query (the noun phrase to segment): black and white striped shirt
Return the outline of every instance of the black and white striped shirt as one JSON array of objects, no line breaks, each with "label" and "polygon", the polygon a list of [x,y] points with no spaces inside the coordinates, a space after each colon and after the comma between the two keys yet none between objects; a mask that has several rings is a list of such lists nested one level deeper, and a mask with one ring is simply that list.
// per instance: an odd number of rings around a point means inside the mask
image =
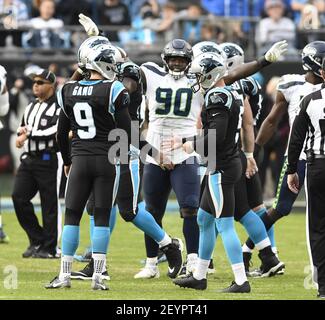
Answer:
[{"label": "black and white striped shirt", "polygon": [[41,102],[37,99],[33,101],[27,106],[22,119],[21,126],[27,126],[31,130],[29,136],[28,141],[27,152],[40,152],[45,150],[50,151],[56,152],[58,149],[56,141],[56,137],[58,120],[60,111],[60,108],[56,101],[56,96],[55,94],[48,99],[48,100]]},{"label": "black and white striped shirt", "polygon": [[292,173],[296,172],[299,156],[304,144],[306,138],[305,152],[311,153],[315,155],[325,155],[325,84],[323,84],[320,90],[315,91],[306,96],[300,103],[300,111],[294,121],[290,138],[288,153],[288,166],[287,173]]}]

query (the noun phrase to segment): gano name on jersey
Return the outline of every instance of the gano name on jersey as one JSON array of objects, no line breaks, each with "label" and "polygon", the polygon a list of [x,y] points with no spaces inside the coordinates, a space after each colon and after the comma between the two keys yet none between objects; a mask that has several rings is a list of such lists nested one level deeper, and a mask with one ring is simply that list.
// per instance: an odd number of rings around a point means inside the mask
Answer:
[{"label": "gano name on jersey", "polygon": [[[289,74],[281,77],[277,87],[277,90],[281,92],[285,98],[288,104],[288,113],[289,117],[290,135],[291,133],[292,126],[296,116],[300,110],[300,103],[303,98],[307,95],[321,88],[321,84],[315,85],[311,83],[306,81],[305,75],[293,74]],[[306,158],[305,153],[302,152],[299,158],[305,160]],[[287,156],[287,150],[286,153]]]},{"label": "gano name on jersey", "polygon": [[[183,138],[192,137],[197,135],[197,123],[204,100],[202,93],[193,93],[189,79],[185,76],[180,79],[176,80],[163,69],[154,63],[144,63],[141,68],[145,75],[147,84],[146,95],[148,103],[149,115],[149,126],[146,140],[159,150],[163,139],[168,139],[174,135]],[[181,149],[177,149],[172,152],[171,161],[176,164],[180,163],[196,153],[190,155],[186,153]],[[148,162],[156,164],[153,159],[148,158]]]}]

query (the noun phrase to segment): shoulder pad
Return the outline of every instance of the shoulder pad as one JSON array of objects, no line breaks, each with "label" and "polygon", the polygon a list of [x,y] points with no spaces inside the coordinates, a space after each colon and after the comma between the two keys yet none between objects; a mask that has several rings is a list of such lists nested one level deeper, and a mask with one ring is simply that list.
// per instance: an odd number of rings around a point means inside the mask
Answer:
[{"label": "shoulder pad", "polygon": [[141,65],[141,69],[146,71],[148,70],[161,76],[164,76],[168,74],[165,70],[165,69],[159,66],[155,63],[151,62],[148,62]]},{"label": "shoulder pad", "polygon": [[258,81],[252,77],[249,77],[242,79],[242,83],[243,87],[245,93],[250,96],[255,95],[258,93],[261,88],[261,87]]},{"label": "shoulder pad", "polygon": [[228,89],[224,88],[215,88],[211,90],[210,90],[207,95],[205,100],[206,102],[207,108],[212,107],[216,105],[221,106],[226,106],[229,110],[232,104],[233,98],[233,97],[231,93]]},{"label": "shoulder pad", "polygon": [[304,84],[306,81],[305,82],[305,77],[304,75],[294,74],[289,74],[281,77],[279,82],[277,86],[277,90],[285,90],[290,88],[291,87],[298,85]]}]

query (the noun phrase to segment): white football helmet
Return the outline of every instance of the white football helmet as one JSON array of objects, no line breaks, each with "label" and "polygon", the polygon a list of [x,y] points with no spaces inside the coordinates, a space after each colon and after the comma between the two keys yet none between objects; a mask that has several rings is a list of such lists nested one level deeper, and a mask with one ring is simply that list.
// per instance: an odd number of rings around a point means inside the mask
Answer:
[{"label": "white football helmet", "polygon": [[112,81],[116,78],[118,71],[117,65],[124,62],[124,60],[119,50],[115,47],[111,45],[105,44],[104,45],[100,45],[93,48],[90,52],[86,58],[86,62],[85,67],[88,70],[93,70],[98,72],[105,78],[110,81]]},{"label": "white football helmet", "polygon": [[192,86],[192,90],[195,92],[199,91],[200,88],[206,91],[213,87],[215,84],[227,74],[227,69],[224,61],[222,58],[222,56],[215,53],[203,53],[194,58],[188,73],[194,74],[196,77],[196,81]]},{"label": "white football helmet", "polygon": [[6,86],[7,76],[7,72],[5,68],[1,65],[0,66],[0,96],[4,90],[5,86]]},{"label": "white football helmet", "polygon": [[192,47],[193,53],[194,58],[203,53],[207,53],[207,52],[211,53],[215,53],[224,57],[225,59],[226,57],[224,54],[224,53],[217,43],[210,41],[203,41],[196,44]]},{"label": "white football helmet", "polygon": [[244,52],[242,48],[238,45],[234,43],[227,42],[225,43],[220,44],[220,47],[225,54],[226,56],[226,61],[227,69],[230,70],[244,63]]},{"label": "white football helmet", "polygon": [[100,36],[94,36],[87,38],[80,46],[78,52],[78,65],[84,67],[86,64],[86,59],[87,57],[93,49],[97,46],[106,44],[110,44],[110,42],[106,37]]},{"label": "white football helmet", "polygon": [[115,47],[120,51],[120,53],[124,61],[125,62],[129,61],[129,57],[126,51],[122,48],[118,46]]}]

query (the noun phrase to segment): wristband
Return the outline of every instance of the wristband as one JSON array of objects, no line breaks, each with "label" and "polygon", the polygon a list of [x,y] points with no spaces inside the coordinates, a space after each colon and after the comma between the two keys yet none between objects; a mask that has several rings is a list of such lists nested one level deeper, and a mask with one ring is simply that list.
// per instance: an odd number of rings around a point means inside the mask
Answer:
[{"label": "wristband", "polygon": [[264,67],[267,66],[271,64],[271,62],[267,61],[265,58],[265,56],[262,56],[262,57],[258,59],[258,63],[262,66],[260,67]]},{"label": "wristband", "polygon": [[251,152],[244,152],[245,155],[247,159],[249,159],[253,158],[253,153]]}]

